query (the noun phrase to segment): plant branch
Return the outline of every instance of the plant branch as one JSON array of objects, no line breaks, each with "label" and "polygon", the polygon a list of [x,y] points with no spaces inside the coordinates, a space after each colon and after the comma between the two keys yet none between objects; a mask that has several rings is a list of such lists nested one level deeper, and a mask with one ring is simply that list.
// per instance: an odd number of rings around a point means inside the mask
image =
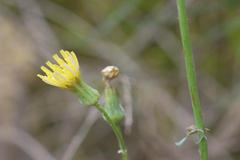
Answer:
[{"label": "plant branch", "polygon": [[[181,35],[183,46],[185,59],[187,74],[189,88],[193,111],[195,121],[196,125],[197,128],[204,131],[205,127],[204,128],[204,123],[200,106],[200,102],[199,98],[197,85],[195,71],[194,66],[194,62],[191,45],[189,33],[188,25],[186,8],[185,4],[185,0],[177,0],[178,11]],[[201,160],[208,160],[208,151],[207,140],[204,138],[199,142]]]}]

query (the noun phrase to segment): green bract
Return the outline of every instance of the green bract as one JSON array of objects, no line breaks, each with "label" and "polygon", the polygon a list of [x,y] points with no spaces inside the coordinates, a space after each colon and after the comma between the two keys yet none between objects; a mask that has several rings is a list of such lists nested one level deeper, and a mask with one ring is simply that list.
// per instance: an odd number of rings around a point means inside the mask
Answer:
[{"label": "green bract", "polygon": [[72,90],[72,91],[79,99],[81,103],[85,106],[93,106],[97,104],[100,97],[100,96],[99,92],[95,89],[94,89],[81,80],[78,84],[74,85],[74,86]]},{"label": "green bract", "polygon": [[118,101],[115,91],[110,86],[106,86],[105,91],[105,110],[108,114],[111,119],[116,123],[117,123],[121,122],[124,118],[125,117],[125,113],[123,108],[118,102]]}]

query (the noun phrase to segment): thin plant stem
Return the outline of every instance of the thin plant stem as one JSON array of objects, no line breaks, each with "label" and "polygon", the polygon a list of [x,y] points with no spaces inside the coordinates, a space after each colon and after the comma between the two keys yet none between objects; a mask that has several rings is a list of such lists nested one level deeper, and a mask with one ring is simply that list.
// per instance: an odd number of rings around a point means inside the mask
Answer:
[{"label": "thin plant stem", "polygon": [[[200,102],[199,98],[197,85],[195,72],[194,65],[194,61],[193,56],[190,39],[188,25],[187,14],[186,9],[185,0],[177,0],[177,4],[178,10],[180,29],[181,35],[184,52],[186,67],[188,82],[193,111],[195,121],[196,125],[197,128],[203,131],[205,130],[203,118],[200,106]],[[208,147],[206,138],[204,138],[200,141],[199,145],[200,149],[200,154],[201,160],[208,160]]]},{"label": "thin plant stem", "polygon": [[117,124],[113,121],[112,120],[107,113],[101,106],[102,105],[96,104],[95,106],[103,115],[108,123],[109,123],[113,130],[117,138],[119,144],[120,150],[119,154],[120,153],[121,153],[123,158],[123,160],[129,160],[127,151],[124,140],[122,135],[121,130],[118,124]]}]

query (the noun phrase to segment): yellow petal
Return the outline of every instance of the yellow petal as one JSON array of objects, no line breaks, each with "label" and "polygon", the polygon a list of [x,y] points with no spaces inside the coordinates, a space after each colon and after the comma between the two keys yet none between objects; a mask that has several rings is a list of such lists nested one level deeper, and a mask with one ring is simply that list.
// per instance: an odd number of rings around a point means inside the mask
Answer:
[{"label": "yellow petal", "polygon": [[53,75],[54,79],[58,82],[59,85],[63,86],[67,85],[67,81],[64,80],[61,75],[57,74],[57,73],[56,71]]},{"label": "yellow petal", "polygon": [[66,64],[66,62],[60,58],[57,54],[54,54],[53,57],[60,66],[64,66],[62,65]]},{"label": "yellow petal", "polygon": [[74,52],[72,51],[71,50],[71,54],[74,60],[77,65],[78,67],[79,65],[78,60]]},{"label": "yellow petal", "polygon": [[38,77],[42,79],[45,83],[55,86],[59,87],[58,84],[59,83],[57,83],[49,78],[49,77],[38,74],[37,75]]},{"label": "yellow petal", "polygon": [[48,76],[52,75],[52,72],[44,66],[41,67],[41,68],[46,74]]},{"label": "yellow petal", "polygon": [[42,79],[44,78],[42,77],[46,77],[45,76],[38,74],[37,75],[38,77]]},{"label": "yellow petal", "polygon": [[72,55],[67,51],[61,50],[60,52],[64,59],[67,63],[67,64],[74,72],[76,77],[77,75],[78,77],[78,69],[75,67],[78,67],[75,63],[73,59],[72,57],[71,59]]}]

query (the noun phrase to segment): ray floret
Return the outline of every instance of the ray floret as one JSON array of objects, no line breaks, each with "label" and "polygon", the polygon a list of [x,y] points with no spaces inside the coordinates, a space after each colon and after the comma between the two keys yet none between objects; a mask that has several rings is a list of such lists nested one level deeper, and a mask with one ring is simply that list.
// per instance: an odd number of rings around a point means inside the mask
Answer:
[{"label": "ray floret", "polygon": [[50,69],[46,68],[48,67],[42,66],[41,68],[46,75],[42,75],[38,74],[37,76],[41,78],[45,83],[58,87],[66,89],[70,89],[81,80],[81,74],[79,64],[76,56],[74,52],[72,50],[72,52],[61,50],[60,49],[60,53],[63,58],[61,58],[56,54],[53,55],[53,59],[57,62],[57,64],[53,64],[49,61],[46,62],[46,64]]},{"label": "ray floret", "polygon": [[54,64],[49,61],[45,62],[47,67],[43,66],[41,68],[42,71],[46,73],[43,75],[38,74],[37,76],[41,78],[45,83],[58,87],[69,90],[75,94],[79,99],[82,104],[86,106],[96,105],[98,101],[100,96],[97,90],[96,90],[88,85],[82,80],[81,75],[79,64],[76,56],[74,52],[64,51],[65,50],[60,50],[61,58],[56,54],[53,55],[53,59],[58,63]]}]

